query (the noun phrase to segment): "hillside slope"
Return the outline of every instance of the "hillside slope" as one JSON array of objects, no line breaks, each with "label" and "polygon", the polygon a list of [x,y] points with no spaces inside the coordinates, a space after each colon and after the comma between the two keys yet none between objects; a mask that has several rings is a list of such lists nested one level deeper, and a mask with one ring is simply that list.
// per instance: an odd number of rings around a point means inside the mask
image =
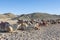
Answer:
[{"label": "hillside slope", "polygon": [[53,19],[58,18],[60,17],[59,15],[53,15],[46,13],[31,13],[29,14],[23,14],[16,17],[13,19],[52,19],[55,18]]}]

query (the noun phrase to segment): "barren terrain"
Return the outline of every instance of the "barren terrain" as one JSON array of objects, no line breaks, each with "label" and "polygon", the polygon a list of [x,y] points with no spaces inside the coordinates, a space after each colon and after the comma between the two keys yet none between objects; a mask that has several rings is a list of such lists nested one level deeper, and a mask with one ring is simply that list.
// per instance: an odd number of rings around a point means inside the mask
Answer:
[{"label": "barren terrain", "polygon": [[42,26],[41,25],[40,30],[24,30],[26,31],[16,30],[15,32],[11,33],[1,33],[0,31],[0,40],[60,40],[60,24],[53,24],[52,26],[52,24],[48,26],[46,27],[47,26]]}]

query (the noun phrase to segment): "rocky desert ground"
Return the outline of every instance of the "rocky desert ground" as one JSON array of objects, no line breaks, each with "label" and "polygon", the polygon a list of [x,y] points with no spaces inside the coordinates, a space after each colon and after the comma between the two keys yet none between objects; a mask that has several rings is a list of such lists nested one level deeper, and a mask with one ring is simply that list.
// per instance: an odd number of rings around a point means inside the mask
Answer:
[{"label": "rocky desert ground", "polygon": [[[11,33],[7,32],[0,32],[0,40],[60,40],[60,24],[51,24],[48,26],[42,26],[41,25],[40,30],[31,30],[33,29],[23,31],[19,30],[15,30],[17,31]],[[15,20],[16,21],[9,20],[8,22],[12,23],[13,24],[17,21]],[[2,20],[2,19],[1,18],[1,20]]]},{"label": "rocky desert ground", "polygon": [[[0,21],[6,21],[10,23],[15,31],[14,32],[0,32],[0,40],[60,40],[60,24],[51,24],[47,26],[42,26],[40,27],[40,30],[29,29],[22,31],[21,30],[16,30],[17,27],[17,25],[15,25],[17,21],[17,20],[14,19],[19,19],[20,18],[21,19],[27,20],[31,18],[35,18],[36,19],[36,18],[41,18],[41,19],[44,19],[44,18],[47,19],[48,18],[48,19],[55,19],[55,18],[59,18],[60,16],[59,15],[41,14],[40,13],[33,13],[34,14],[20,15],[16,17],[16,16],[13,15],[9,13],[0,16]],[[15,17],[12,20],[10,19],[11,17]],[[2,20],[1,18],[3,18]],[[31,27],[30,25],[29,27]],[[5,15],[5,16],[4,15]],[[7,16],[6,15],[7,15]],[[11,15],[12,15],[12,16]],[[7,18],[6,18],[7,17]],[[27,19],[26,19],[27,18]]]}]

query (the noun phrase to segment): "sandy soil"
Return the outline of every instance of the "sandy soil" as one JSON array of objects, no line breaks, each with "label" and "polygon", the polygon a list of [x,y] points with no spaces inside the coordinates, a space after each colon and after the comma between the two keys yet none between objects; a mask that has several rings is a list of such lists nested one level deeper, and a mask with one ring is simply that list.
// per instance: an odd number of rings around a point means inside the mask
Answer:
[{"label": "sandy soil", "polygon": [[60,40],[60,24],[52,24],[54,25],[50,25],[46,27],[47,26],[43,26],[43,28],[41,25],[40,30],[29,30],[23,31],[17,30],[16,32],[10,33],[0,33],[0,40]]}]

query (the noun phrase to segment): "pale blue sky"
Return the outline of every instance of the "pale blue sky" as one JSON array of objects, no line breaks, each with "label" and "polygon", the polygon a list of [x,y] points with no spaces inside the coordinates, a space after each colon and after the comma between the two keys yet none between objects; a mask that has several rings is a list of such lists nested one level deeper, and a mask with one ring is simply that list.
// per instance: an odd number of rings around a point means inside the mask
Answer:
[{"label": "pale blue sky", "polygon": [[44,12],[42,13],[46,12],[44,13],[56,14],[60,14],[60,0],[0,0],[0,14],[5,13],[12,12],[10,13],[19,14],[24,14],[25,12],[25,14],[29,13],[38,12]]}]

